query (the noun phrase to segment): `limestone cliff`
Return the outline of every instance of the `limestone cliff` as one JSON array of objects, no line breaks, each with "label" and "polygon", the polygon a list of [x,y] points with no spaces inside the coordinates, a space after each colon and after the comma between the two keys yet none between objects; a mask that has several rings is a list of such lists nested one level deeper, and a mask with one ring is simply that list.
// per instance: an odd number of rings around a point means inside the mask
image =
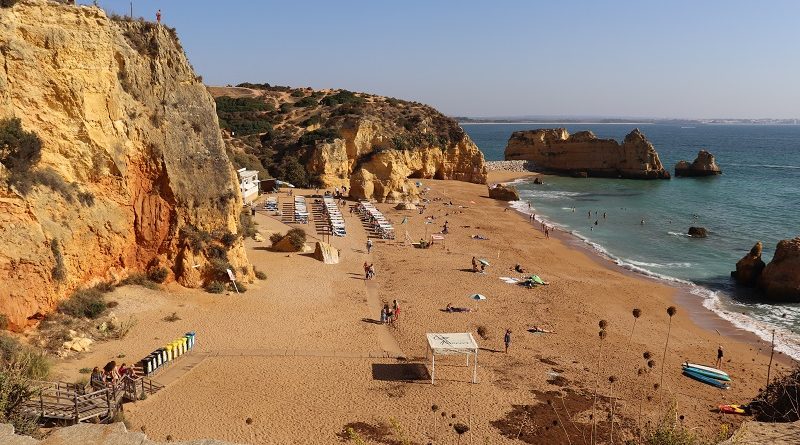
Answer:
[{"label": "limestone cliff", "polygon": [[687,177],[710,176],[722,174],[721,168],[716,163],[715,158],[712,154],[705,150],[700,150],[696,158],[691,164],[687,160],[682,160],[677,163],[675,167],[675,176],[678,177],[682,176]]},{"label": "limestone cliff", "polygon": [[779,241],[776,247],[775,253],[772,259],[766,266],[760,276],[759,281],[759,285],[766,295],[768,297],[773,300],[787,301],[800,301],[800,236],[793,239]]},{"label": "limestone cliff", "polygon": [[[19,118],[24,130],[36,134],[43,141],[38,161],[22,172],[0,166],[0,311],[17,328],[52,309],[56,302],[76,288],[102,280],[113,280],[157,265],[170,268],[170,278],[193,287],[210,278],[203,244],[223,235],[237,233],[241,204],[235,172],[225,153],[213,101],[189,63],[172,29],[146,22],[111,19],[100,8],[68,5],[42,0],[24,0],[9,8],[0,8],[0,119]],[[240,240],[227,237],[227,260],[246,280],[253,274]]]},{"label": "limestone cliff", "polygon": [[253,156],[276,177],[301,186],[348,187],[351,197],[384,200],[412,200],[418,196],[416,182],[420,179],[448,179],[485,184],[486,170],[483,155],[456,122],[428,106],[413,102],[342,90],[315,90],[247,84],[248,88],[209,88],[218,100],[221,122],[238,136],[231,144],[244,142],[249,144],[248,154]]},{"label": "limestone cliff", "polygon": [[639,130],[635,129],[626,136],[622,144],[612,139],[599,139],[591,131],[584,131],[571,135],[563,128],[513,132],[508,142],[505,152],[505,160],[523,160],[532,161],[536,168],[548,171],[585,176],[644,179],[670,179],[670,174],[664,168],[654,147]]}]

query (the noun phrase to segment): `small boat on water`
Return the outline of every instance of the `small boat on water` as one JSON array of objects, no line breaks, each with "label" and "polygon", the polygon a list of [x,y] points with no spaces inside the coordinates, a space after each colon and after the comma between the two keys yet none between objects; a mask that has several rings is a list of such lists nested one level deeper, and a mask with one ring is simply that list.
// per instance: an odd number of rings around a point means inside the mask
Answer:
[{"label": "small boat on water", "polygon": [[725,372],[716,368],[711,367],[687,362],[682,365],[684,370],[689,369],[699,374],[719,380],[727,381],[731,381],[730,376]]}]

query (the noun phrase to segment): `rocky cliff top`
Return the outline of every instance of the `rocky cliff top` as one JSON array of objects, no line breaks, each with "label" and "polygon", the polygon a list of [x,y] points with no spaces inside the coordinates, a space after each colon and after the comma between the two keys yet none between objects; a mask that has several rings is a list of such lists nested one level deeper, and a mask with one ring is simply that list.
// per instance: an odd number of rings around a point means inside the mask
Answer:
[{"label": "rocky cliff top", "polygon": [[[0,9],[0,135],[4,144],[0,160],[0,298],[0,314],[6,315],[12,327],[20,328],[51,310],[57,302],[77,288],[103,281],[118,281],[130,274],[158,268],[167,268],[168,278],[193,287],[214,278],[206,249],[227,234],[237,235],[241,202],[236,175],[226,154],[212,99],[191,67],[172,29],[157,24],[108,16],[98,7],[69,5],[43,0],[24,0]],[[240,240],[228,236],[223,250],[214,249],[217,259],[233,267],[245,280],[253,275]],[[205,234],[197,244],[186,234]]]},{"label": "rocky cliff top", "polygon": [[265,84],[243,84],[237,87],[209,87],[210,92],[216,96],[221,125],[232,133],[231,145],[239,144],[240,160],[243,166],[260,167],[275,176],[297,185],[329,187],[347,186],[355,198],[406,199],[417,195],[412,179],[428,178],[451,179],[484,183],[486,178],[483,155],[455,120],[446,117],[430,106],[398,99],[343,90],[318,90],[272,86]]},{"label": "rocky cliff top", "polygon": [[641,179],[667,179],[671,176],[664,168],[654,147],[639,129],[635,129],[629,133],[621,144],[614,140],[597,138],[591,131],[582,131],[571,135],[564,127],[555,129],[543,129],[514,132],[509,139],[505,152],[505,160],[530,160],[539,169],[562,173],[585,176],[614,177]]}]

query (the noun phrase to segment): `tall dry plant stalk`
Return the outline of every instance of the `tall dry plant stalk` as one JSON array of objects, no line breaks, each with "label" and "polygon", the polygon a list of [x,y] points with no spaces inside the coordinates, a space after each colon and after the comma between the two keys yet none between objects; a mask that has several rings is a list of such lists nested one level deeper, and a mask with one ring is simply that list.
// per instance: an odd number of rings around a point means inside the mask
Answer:
[{"label": "tall dry plant stalk", "polygon": [[613,445],[614,441],[613,435],[614,427],[614,413],[615,401],[613,391],[614,384],[617,380],[616,376],[612,375],[608,378],[610,385],[610,394],[611,402],[610,421],[611,422],[610,429],[610,441],[612,445]]},{"label": "tall dry plant stalk", "polygon": [[592,407],[592,424],[590,440],[591,445],[595,443],[596,429],[596,410],[597,397],[599,389],[599,377],[601,372],[602,358],[602,349],[603,341],[607,335],[606,328],[609,323],[605,320],[600,320],[599,323],[600,330],[598,333],[599,340],[598,349],[598,365],[596,378],[596,382]]},{"label": "tall dry plant stalk", "polygon": [[632,314],[634,318],[634,321],[632,326],[631,333],[629,339],[629,344],[632,339],[634,332],[637,320],[641,316],[642,312],[642,310],[638,308],[634,308],[632,311]]},{"label": "tall dry plant stalk", "polygon": [[665,344],[664,353],[662,359],[661,379],[659,386],[663,386],[663,381],[664,373],[666,362],[666,355],[671,332],[671,323],[673,316],[677,313],[677,309],[674,305],[667,308],[667,313],[669,317],[669,321],[667,338]]}]

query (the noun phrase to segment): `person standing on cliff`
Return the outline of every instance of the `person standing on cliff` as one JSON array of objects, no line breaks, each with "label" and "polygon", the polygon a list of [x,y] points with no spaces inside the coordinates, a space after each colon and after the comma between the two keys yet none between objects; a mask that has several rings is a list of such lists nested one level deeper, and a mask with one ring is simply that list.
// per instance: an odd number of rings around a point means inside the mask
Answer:
[{"label": "person standing on cliff", "polygon": [[157,23],[161,24],[161,18],[162,16],[161,11],[159,8],[156,13],[156,17]]}]

